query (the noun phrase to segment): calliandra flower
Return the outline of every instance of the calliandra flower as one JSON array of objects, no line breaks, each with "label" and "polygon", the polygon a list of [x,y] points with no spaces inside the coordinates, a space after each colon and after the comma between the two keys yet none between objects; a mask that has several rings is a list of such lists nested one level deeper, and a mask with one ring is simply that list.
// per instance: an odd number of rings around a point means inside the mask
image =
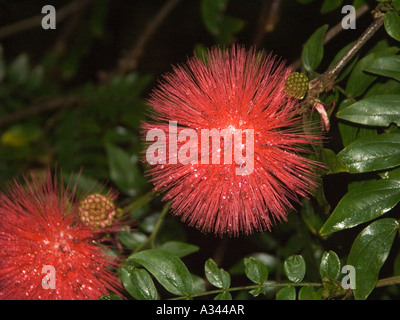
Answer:
[{"label": "calliandra flower", "polygon": [[96,300],[102,295],[113,293],[118,293],[121,287],[119,281],[112,271],[118,264],[101,248],[102,234],[100,230],[94,230],[80,222],[78,215],[78,203],[74,197],[74,188],[64,187],[49,176],[48,180],[40,181],[33,176],[29,179],[25,178],[23,183],[16,181],[9,185],[7,191],[0,193],[0,300],[10,299],[15,300]]},{"label": "calliandra flower", "polygon": [[[318,163],[302,156],[308,146],[317,142],[320,137],[303,129],[302,119],[298,112],[299,102],[284,92],[285,82],[292,70],[271,55],[251,50],[247,51],[241,46],[235,45],[227,51],[215,47],[205,53],[202,58],[194,57],[188,60],[186,65],[174,67],[173,72],[165,75],[150,96],[149,103],[152,108],[152,122],[144,123],[142,127],[146,135],[147,149],[146,158],[149,164],[147,173],[151,178],[155,191],[164,192],[163,201],[169,201],[173,214],[204,232],[213,232],[218,235],[228,234],[236,236],[241,233],[249,234],[255,231],[270,230],[274,223],[287,219],[288,212],[293,209],[302,197],[309,197],[319,184],[316,169]],[[226,136],[205,135],[204,142],[202,133],[205,128],[209,131],[240,133],[245,140],[233,146]],[[231,158],[232,150],[239,160],[225,162],[221,159]],[[212,150],[213,142],[221,145]],[[253,148],[247,148],[250,142],[254,143]],[[246,169],[239,175],[237,169]],[[220,162],[211,161],[219,158]]]}]

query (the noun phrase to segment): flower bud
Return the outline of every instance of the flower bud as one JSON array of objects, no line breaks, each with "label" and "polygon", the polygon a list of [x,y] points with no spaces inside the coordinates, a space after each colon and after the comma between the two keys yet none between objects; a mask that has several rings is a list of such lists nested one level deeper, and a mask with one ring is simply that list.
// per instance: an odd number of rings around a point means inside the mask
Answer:
[{"label": "flower bud", "polygon": [[116,210],[115,206],[113,202],[109,197],[102,195],[98,193],[94,193],[89,195],[83,200],[81,202],[78,209],[80,219],[83,223],[96,229],[101,229],[111,225],[116,214]]},{"label": "flower bud", "polygon": [[292,72],[287,78],[285,83],[284,92],[288,95],[299,100],[304,98],[305,94],[307,93],[309,80],[305,74],[296,72]]}]

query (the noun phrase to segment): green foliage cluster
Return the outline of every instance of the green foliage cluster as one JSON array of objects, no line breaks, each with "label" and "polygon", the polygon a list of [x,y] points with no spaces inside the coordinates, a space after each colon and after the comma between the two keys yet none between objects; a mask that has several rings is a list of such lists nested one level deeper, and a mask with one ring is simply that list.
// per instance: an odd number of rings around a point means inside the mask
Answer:
[{"label": "green foliage cluster", "polygon": [[[136,72],[120,75],[106,82],[76,81],[86,53],[95,40],[103,36],[109,1],[103,0],[94,4],[79,35],[73,42],[67,54],[53,53],[46,55],[37,66],[32,66],[29,56],[24,53],[8,61],[1,50],[0,58],[0,181],[5,181],[28,170],[58,167],[66,178],[73,172],[79,191],[106,182],[120,192],[119,205],[137,224],[133,229],[127,226],[117,234],[124,259],[119,273],[128,299],[146,300],[167,299],[214,299],[219,300],[242,299],[310,300],[339,299],[400,298],[400,287],[388,285],[400,283],[399,219],[400,185],[400,31],[400,0],[351,1],[357,9],[366,4],[378,6],[385,16],[383,30],[358,52],[337,77],[333,91],[320,95],[321,102],[331,114],[330,119],[332,127],[325,144],[316,150],[316,157],[327,166],[322,186],[311,200],[304,199],[299,213],[290,214],[288,222],[277,226],[271,232],[233,239],[221,239],[187,230],[177,219],[168,215],[168,205],[163,205],[151,191],[151,187],[143,173],[144,165],[141,161],[140,122],[146,118],[148,112],[145,99],[153,80],[151,76]],[[244,28],[246,22],[229,14],[229,0],[201,0],[198,11],[205,29],[218,45],[230,45]],[[332,59],[326,52],[325,36],[332,25],[325,24],[319,27],[307,37],[301,52],[302,70],[311,81],[341,58],[354,42],[345,43]],[[296,0],[302,5],[319,9],[321,16],[337,12],[347,1],[339,0]],[[230,264],[218,262],[206,248],[210,243],[217,248],[223,248]],[[353,266],[356,273],[354,287],[345,289],[342,284],[348,274],[342,270],[345,265]],[[238,256],[231,253],[232,246],[223,246],[226,241],[246,247]],[[206,45],[195,42],[194,48],[199,55]],[[114,294],[100,299],[123,299]],[[203,245],[195,237],[208,240],[208,245]],[[342,187],[343,194],[335,193]],[[385,286],[376,293],[376,287]],[[54,98],[61,96],[63,103]]]}]

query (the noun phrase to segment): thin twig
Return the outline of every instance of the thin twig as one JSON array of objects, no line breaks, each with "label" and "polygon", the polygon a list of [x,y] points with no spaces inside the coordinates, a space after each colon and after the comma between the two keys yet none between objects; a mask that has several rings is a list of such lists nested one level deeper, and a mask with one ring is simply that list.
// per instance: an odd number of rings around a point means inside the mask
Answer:
[{"label": "thin twig", "polygon": [[[395,285],[399,285],[400,283],[400,277],[398,276],[392,276],[394,277],[390,277],[378,280],[375,285],[375,288],[386,287],[386,286]],[[348,298],[353,296],[354,295],[354,291],[352,290],[348,290],[342,300],[346,300]]]},{"label": "thin twig", "polygon": [[122,215],[129,213],[129,212],[133,212],[148,203],[153,199],[155,195],[153,191],[150,191],[139,198],[122,209]]},{"label": "thin twig", "polygon": [[[120,60],[117,70],[101,75],[100,78],[104,81],[108,81],[115,77],[126,73],[133,70],[137,67],[138,60],[143,53],[146,45],[155,32],[175,6],[182,0],[169,0],[150,21],[145,30],[139,38],[132,50]],[[0,117],[0,126],[19,120],[28,118],[31,116],[65,107],[72,107],[83,98],[76,95],[72,95],[74,96],[57,98],[50,101],[34,105],[26,109],[19,111]],[[34,27],[40,26],[43,15],[40,15],[27,19],[0,29],[0,38],[12,35]],[[86,6],[87,1],[75,1],[57,11],[57,21],[62,20],[70,14]],[[90,2],[95,0],[87,0]]]},{"label": "thin twig", "polygon": [[321,75],[310,82],[308,91],[307,95],[305,99],[302,103],[302,109],[307,110],[315,105],[315,103],[319,102],[319,96],[322,92],[326,92],[331,90],[334,88],[336,79],[342,70],[366,43],[379,29],[383,25],[384,21],[384,13],[379,11],[375,11],[374,16],[375,20],[373,22],[363,33],[357,40],[354,44],[335,65],[334,65]]},{"label": "thin twig", "polygon": [[[324,44],[328,43],[331,40],[339,34],[339,33],[343,31],[342,21],[329,30],[327,32],[324,39]],[[362,16],[370,10],[368,9],[370,9],[368,4],[365,4],[356,10],[356,19],[358,19]]]},{"label": "thin twig", "polygon": [[253,41],[253,45],[257,48],[261,46],[262,41],[265,34],[274,30],[279,20],[280,16],[280,11],[282,0],[264,0],[264,2],[260,15],[258,27]]},{"label": "thin twig", "polygon": [[382,287],[392,285],[400,284],[400,277],[398,276],[393,276],[395,277],[391,277],[378,280],[375,287],[378,288],[378,287]]},{"label": "thin twig", "polygon": [[169,299],[170,300],[183,300],[189,298],[196,298],[211,295],[217,294],[225,292],[246,291],[261,288],[280,288],[292,286],[295,287],[322,287],[322,283],[315,283],[304,282],[300,283],[266,283],[259,285],[253,285],[233,287],[225,289],[218,289],[205,292],[191,295],[190,297],[182,296],[177,297]]},{"label": "thin twig", "polygon": [[142,250],[150,244],[151,248],[155,248],[155,242],[159,231],[164,221],[165,216],[166,216],[169,211],[170,206],[168,202],[161,212],[160,217],[159,217],[151,235],[139,246],[132,252],[136,253]]},{"label": "thin twig", "polygon": [[[290,286],[301,287],[323,287],[323,283],[302,282],[300,283],[266,283],[259,285],[253,285],[233,287],[226,289],[218,289],[196,294],[190,296],[190,298],[196,298],[211,295],[218,294],[223,292],[246,291],[261,288],[281,288]],[[395,277],[385,278],[377,281],[375,288],[387,286],[392,285],[396,285],[400,284],[400,277],[396,276]],[[168,300],[181,300],[189,298],[184,296],[174,297]],[[353,291],[349,291],[345,294],[345,298],[350,297],[353,293]]]},{"label": "thin twig", "polygon": [[46,102],[37,104],[25,109],[9,114],[4,115],[0,117],[0,127],[9,123],[28,118],[35,115],[46,112],[61,108],[66,108],[71,107],[77,104],[81,101],[82,97],[78,95],[73,95],[59,98]]},{"label": "thin twig", "polygon": [[[62,54],[67,52],[68,45],[74,32],[81,21],[84,17],[91,4],[97,0],[86,0],[82,1],[82,5],[80,9],[70,18],[63,29],[54,46],[54,51],[58,54]],[[57,14],[57,19],[59,18]]]},{"label": "thin twig", "polygon": [[151,38],[172,10],[181,0],[170,0],[165,3],[157,13],[149,22],[146,27],[144,31],[140,36],[135,44],[131,50],[120,59],[118,63],[118,67],[114,70],[110,72],[104,72],[100,73],[99,77],[101,81],[106,82],[115,77],[119,75],[123,75],[136,69],[140,58],[144,52],[145,47]]},{"label": "thin twig", "polygon": [[[38,15],[34,16],[17,22],[0,28],[0,40],[11,36],[31,29],[41,27],[41,22],[44,16],[42,13]],[[87,1],[74,1],[59,9],[58,9],[56,14],[57,24],[73,13],[79,10],[87,5]]]},{"label": "thin twig", "polygon": [[[325,46],[328,43],[339,34],[343,31],[342,23],[340,22],[327,31],[326,35],[325,36],[323,42]],[[356,14],[356,19],[358,19],[370,10],[368,4],[366,4],[357,9]],[[294,69],[298,69],[300,68],[302,63],[301,58],[300,58],[295,61],[292,65]]]}]

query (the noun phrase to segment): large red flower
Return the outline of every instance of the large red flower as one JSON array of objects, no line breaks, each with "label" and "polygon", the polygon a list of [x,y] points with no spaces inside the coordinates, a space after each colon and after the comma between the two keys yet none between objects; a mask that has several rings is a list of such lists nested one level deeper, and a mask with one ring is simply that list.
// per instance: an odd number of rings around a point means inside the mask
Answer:
[{"label": "large red flower", "polygon": [[24,185],[14,182],[6,193],[0,194],[0,299],[10,299],[17,300],[28,299],[36,300],[40,299],[49,300],[97,299],[102,295],[112,292],[117,293],[120,288],[120,283],[111,270],[117,266],[99,245],[101,238],[101,233],[88,226],[83,225],[78,218],[78,207],[73,198],[73,190],[65,189],[50,178],[45,182],[40,182],[33,177],[30,181],[26,180]]},{"label": "large red flower", "polygon": [[[153,109],[153,122],[144,124],[143,128],[146,133],[148,170],[154,189],[165,193],[163,200],[170,202],[174,214],[205,232],[214,232],[220,235],[227,233],[233,235],[269,229],[275,221],[285,220],[288,212],[300,198],[309,196],[317,187],[316,163],[301,156],[305,145],[314,144],[318,137],[304,131],[298,112],[299,102],[284,93],[285,80],[292,71],[273,57],[234,45],[230,50],[212,49],[201,58],[195,57],[188,60],[187,65],[175,67],[172,73],[166,75],[152,93],[149,103]],[[244,143],[233,145],[226,136],[216,137],[220,144],[220,148],[212,149],[212,137],[208,136],[209,145],[200,143],[203,129],[233,132],[240,130]],[[240,152],[238,158],[246,156],[245,161],[222,161],[234,157],[228,152]],[[251,141],[254,145],[253,150],[247,147]],[[161,131],[165,132],[165,142],[162,138]],[[246,169],[243,173],[238,173],[239,168]],[[215,154],[219,162],[212,161]],[[230,146],[225,155],[225,145]],[[176,142],[176,147],[168,147]],[[252,133],[245,136],[246,130]],[[209,150],[208,156],[202,157]]]}]

